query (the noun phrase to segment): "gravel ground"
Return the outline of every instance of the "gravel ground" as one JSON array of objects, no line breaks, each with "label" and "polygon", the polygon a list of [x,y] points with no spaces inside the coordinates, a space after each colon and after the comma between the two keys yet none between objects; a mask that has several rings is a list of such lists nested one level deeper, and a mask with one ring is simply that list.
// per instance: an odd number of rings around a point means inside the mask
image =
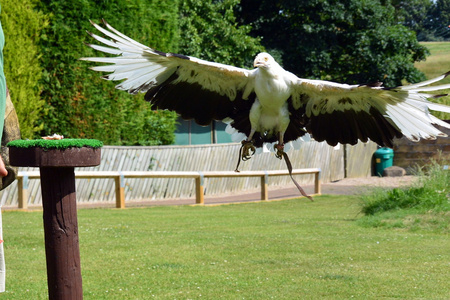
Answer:
[{"label": "gravel ground", "polygon": [[386,177],[372,176],[373,177],[361,178],[346,178],[335,182],[323,184],[329,186],[358,186],[387,187],[392,187],[392,188],[411,185],[417,180],[416,176],[391,177]]},{"label": "gravel ground", "polygon": [[415,176],[391,177],[385,177],[371,176],[373,177],[361,178],[347,178],[334,182],[322,184],[322,194],[341,194],[354,195],[364,193],[369,191],[374,188],[388,188],[390,189],[400,187],[410,186],[414,184],[419,178]]}]

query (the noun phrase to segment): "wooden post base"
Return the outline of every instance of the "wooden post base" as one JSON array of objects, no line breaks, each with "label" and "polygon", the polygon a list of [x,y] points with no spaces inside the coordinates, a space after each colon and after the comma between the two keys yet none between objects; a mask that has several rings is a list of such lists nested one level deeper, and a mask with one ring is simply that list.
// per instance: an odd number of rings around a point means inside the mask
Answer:
[{"label": "wooden post base", "polygon": [[74,168],[70,167],[59,168],[49,167],[40,167],[43,208],[43,215],[45,238],[49,299],[82,299],[82,279],[81,274],[77,216]]},{"label": "wooden post base", "polygon": [[83,298],[77,218],[75,178],[74,168],[100,165],[101,149],[92,145],[92,141],[86,140],[86,146],[79,146],[85,142],[81,140],[72,140],[50,141],[44,143],[40,140],[31,140],[29,141],[20,141],[15,145],[10,145],[10,163],[15,166],[32,167],[39,167],[40,171],[46,256],[49,300],[78,300]]}]

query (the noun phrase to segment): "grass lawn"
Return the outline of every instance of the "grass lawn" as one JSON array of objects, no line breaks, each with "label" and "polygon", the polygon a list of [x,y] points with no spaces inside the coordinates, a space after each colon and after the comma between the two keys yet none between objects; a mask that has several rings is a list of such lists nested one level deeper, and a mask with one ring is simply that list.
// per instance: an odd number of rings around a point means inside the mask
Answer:
[{"label": "grass lawn", "polygon": [[[359,224],[358,219],[362,218],[359,198],[346,196],[319,196],[312,202],[305,199],[208,207],[189,206],[138,208],[121,210],[111,209],[91,209],[79,210],[79,231],[84,295],[85,299],[312,299],[449,299],[450,241],[447,229],[404,229],[366,227]],[[46,299],[47,294],[42,212],[4,211],[3,216],[7,280],[6,291],[0,299]]]},{"label": "grass lawn", "polygon": [[[436,77],[446,72],[450,71],[450,42],[422,42],[421,44],[425,46],[429,49],[431,55],[424,61],[416,63],[415,66],[420,70],[425,73],[428,78]],[[450,83],[450,78],[448,78],[443,82]]]}]

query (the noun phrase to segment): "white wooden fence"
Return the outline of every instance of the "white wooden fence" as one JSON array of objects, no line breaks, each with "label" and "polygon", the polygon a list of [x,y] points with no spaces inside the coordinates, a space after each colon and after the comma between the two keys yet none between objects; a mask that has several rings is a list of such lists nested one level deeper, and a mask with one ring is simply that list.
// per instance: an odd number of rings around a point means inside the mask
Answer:
[{"label": "white wooden fence", "polygon": [[[76,171],[90,172],[101,171],[164,171],[168,172],[179,171],[207,172],[214,171],[234,171],[238,158],[239,144],[218,144],[214,145],[180,146],[134,147],[106,146],[102,148],[102,160],[99,166],[91,168],[76,168]],[[321,182],[328,182],[343,179],[346,172],[348,177],[364,177],[370,175],[372,153],[376,150],[376,145],[372,143],[358,145],[351,147],[332,148],[325,143],[311,141],[303,143],[299,150],[288,152],[294,169],[321,168]],[[158,200],[180,198],[195,198],[195,182],[190,178],[145,178],[124,179],[125,201]],[[78,202],[88,203],[116,201],[115,180],[104,178],[76,179]],[[209,196],[253,190],[260,187],[260,178],[250,177],[215,177],[205,179],[205,188],[204,193]],[[264,153],[254,156],[249,160],[240,164],[240,171],[257,171],[286,170],[285,162],[276,158],[272,153]],[[17,181],[0,193],[0,203],[4,206],[18,207],[18,190]],[[33,206],[41,204],[40,180],[28,180],[28,205]],[[292,184],[289,176],[277,176],[269,179],[269,186],[279,186]],[[314,183],[315,174],[297,176],[296,180],[303,185]],[[20,168],[20,172],[37,172],[38,168]]]},{"label": "white wooden fence", "polygon": [[[269,177],[278,176],[286,176],[290,175],[288,170],[275,170],[273,171],[244,171],[240,172],[230,171],[211,171],[207,172],[177,171],[168,172],[162,171],[79,171],[75,172],[75,177],[79,179],[113,179],[115,183],[115,190],[116,208],[125,208],[125,179],[162,178],[189,178],[195,180],[195,198],[197,204],[204,204],[205,180],[207,178],[256,177],[260,179],[261,200],[268,200],[268,187]],[[34,179],[40,179],[40,171],[20,171],[17,177],[18,191],[18,209],[28,209],[28,192],[29,180]],[[294,169],[290,174],[295,175],[314,174],[314,195],[321,195],[320,180],[321,170],[317,168],[309,169]]]}]

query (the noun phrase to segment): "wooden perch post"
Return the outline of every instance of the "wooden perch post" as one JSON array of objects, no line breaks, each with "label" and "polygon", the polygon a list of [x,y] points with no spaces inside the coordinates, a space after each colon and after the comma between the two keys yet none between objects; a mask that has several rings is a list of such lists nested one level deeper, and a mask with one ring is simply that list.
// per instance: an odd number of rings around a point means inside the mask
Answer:
[{"label": "wooden perch post", "polygon": [[[76,200],[75,177],[74,168],[100,165],[101,142],[94,140],[85,141],[96,141],[100,146],[94,147],[80,145],[78,140],[45,141],[43,145],[31,146],[25,142],[33,143],[37,139],[30,141],[20,141],[22,146],[16,146],[12,143],[8,144],[10,148],[10,163],[15,166],[30,167],[39,167],[40,171],[43,211],[46,256],[49,299],[83,299],[79,245]],[[78,141],[72,147],[70,141]],[[58,146],[64,141],[64,146]],[[55,145],[59,148],[50,147]]]}]

